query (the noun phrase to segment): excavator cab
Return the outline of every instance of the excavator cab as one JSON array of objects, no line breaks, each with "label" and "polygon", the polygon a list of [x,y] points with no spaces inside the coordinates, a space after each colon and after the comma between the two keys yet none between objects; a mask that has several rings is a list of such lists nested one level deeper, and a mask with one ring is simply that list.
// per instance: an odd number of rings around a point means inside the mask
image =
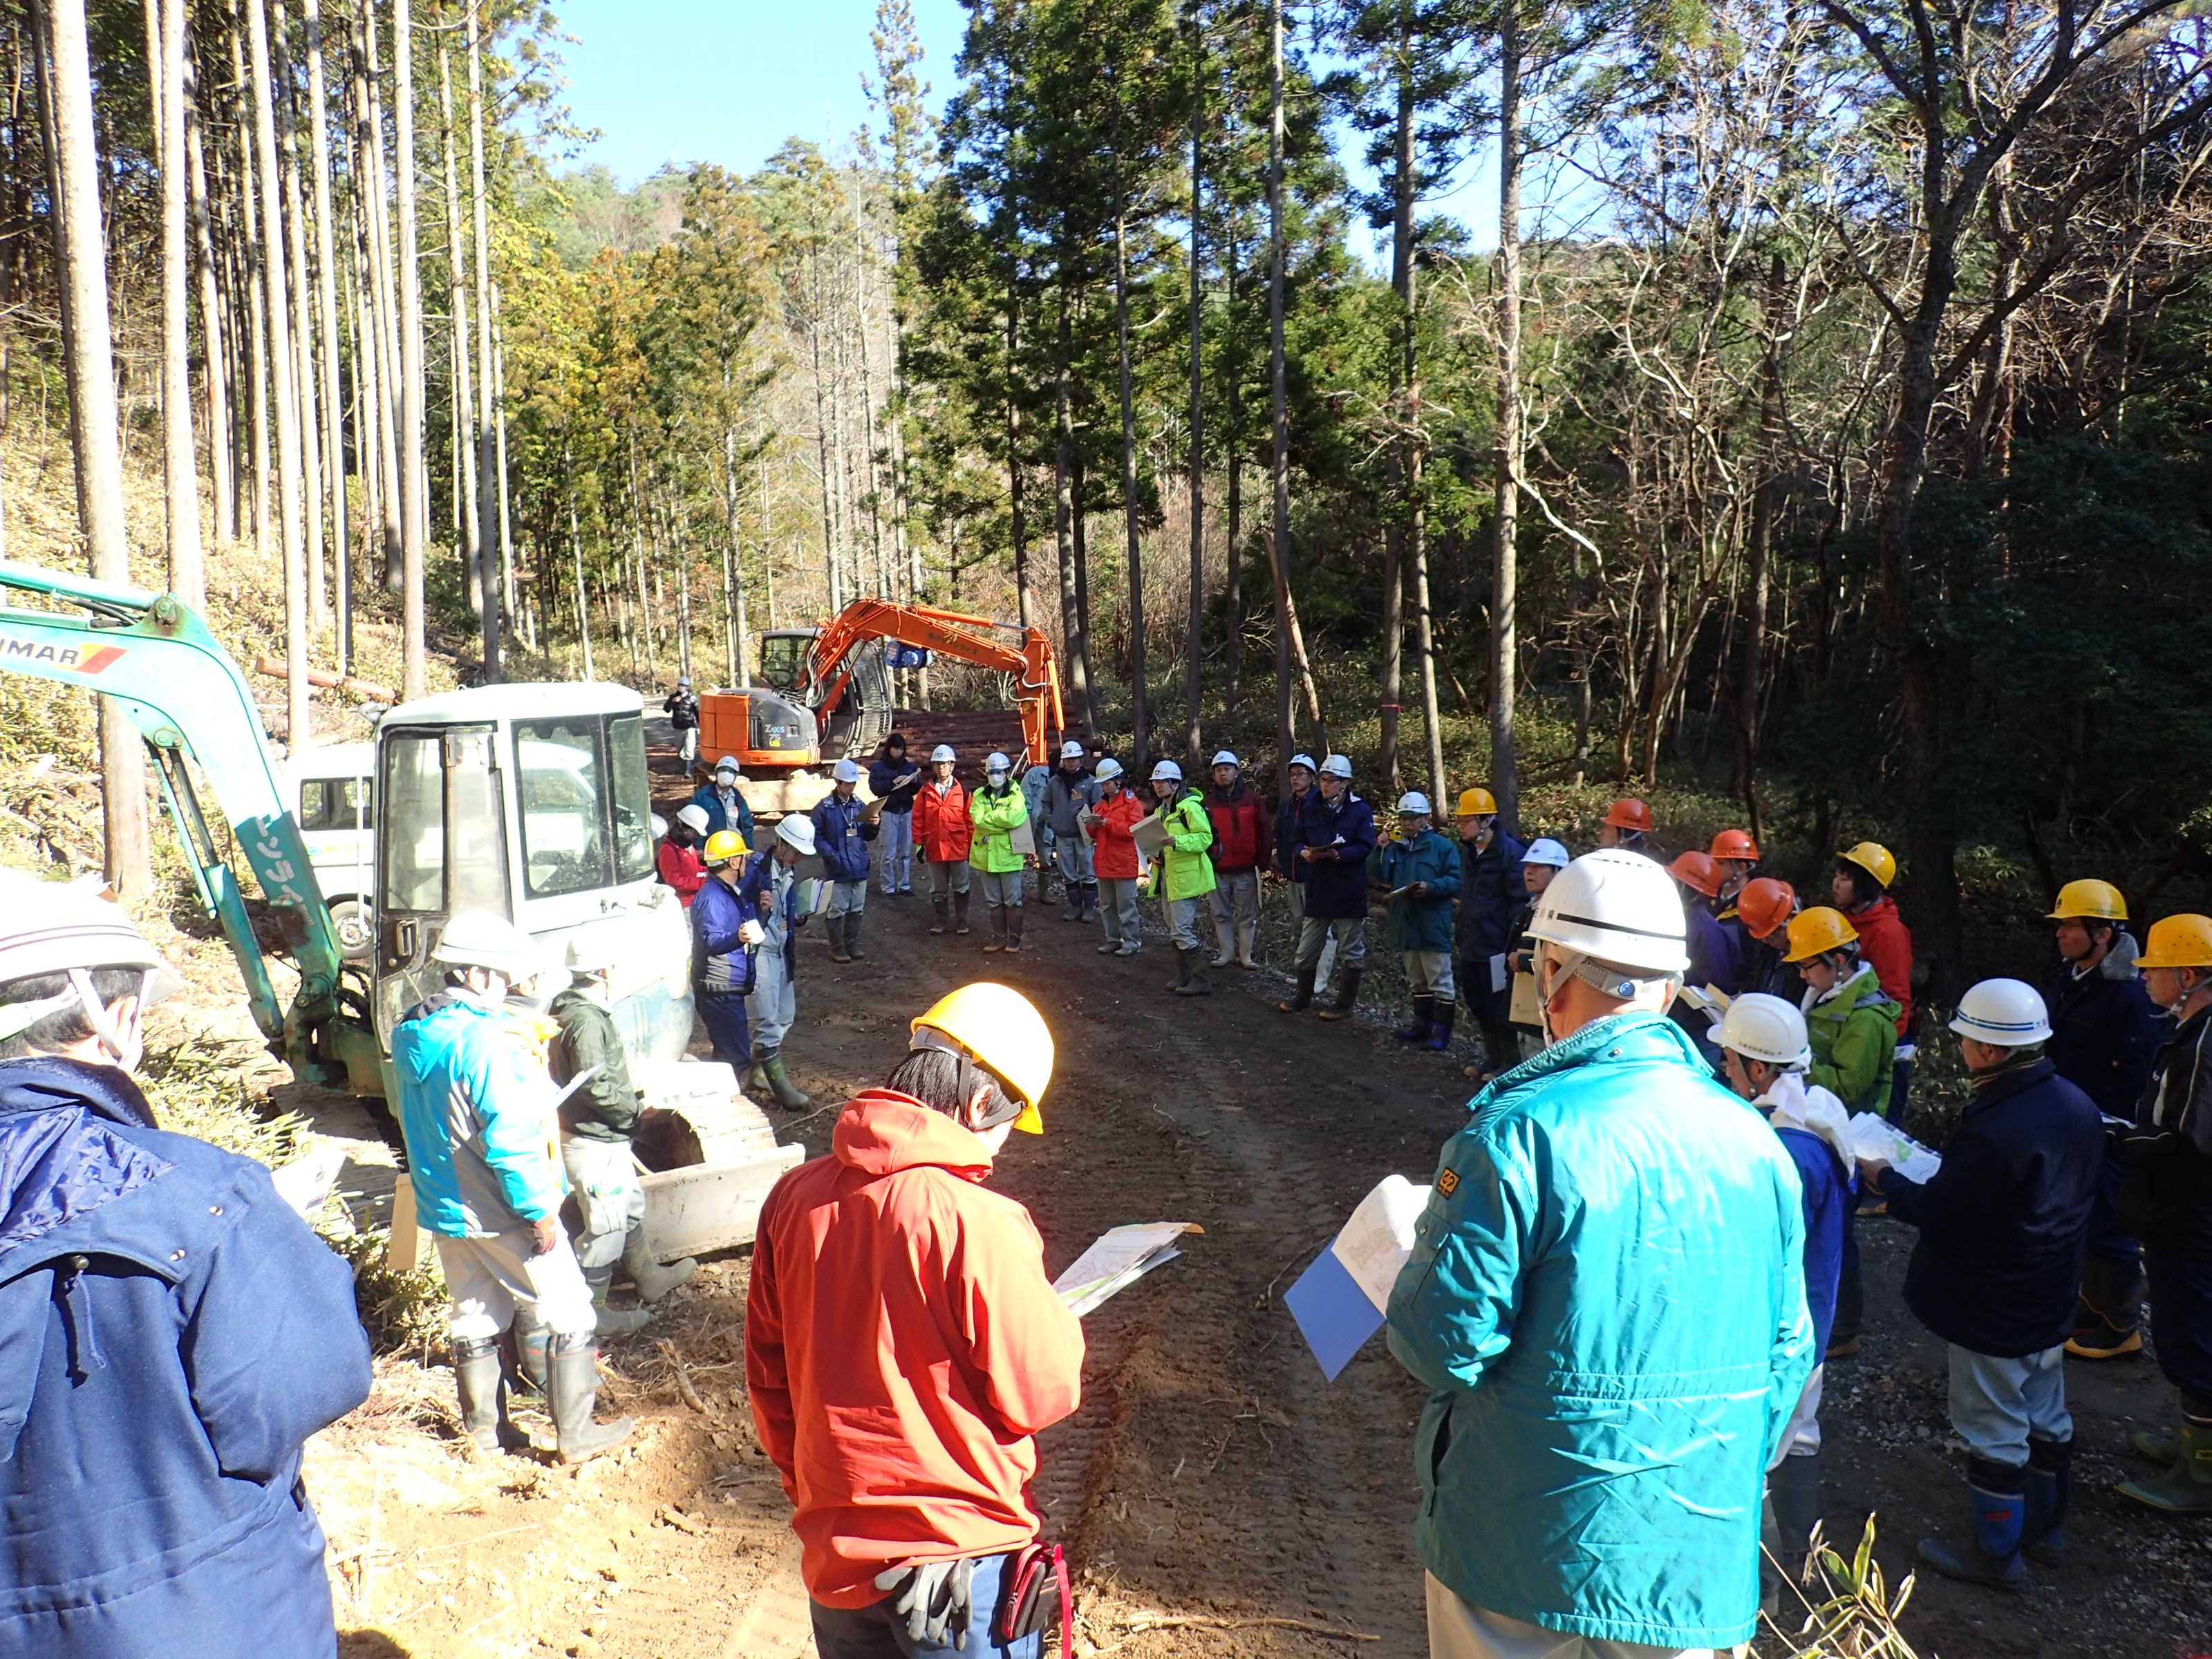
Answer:
[{"label": "excavator cab", "polygon": [[761,635],[760,678],[770,687],[783,692],[804,692],[808,685],[810,655],[819,634],[819,629],[772,630]]}]

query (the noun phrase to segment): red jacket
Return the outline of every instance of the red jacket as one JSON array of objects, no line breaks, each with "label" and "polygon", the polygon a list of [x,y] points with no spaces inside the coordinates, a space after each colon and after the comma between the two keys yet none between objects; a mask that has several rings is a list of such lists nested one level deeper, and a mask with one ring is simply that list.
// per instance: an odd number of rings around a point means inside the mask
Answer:
[{"label": "red jacket", "polygon": [[1887,895],[1851,914],[1850,920],[1859,936],[1861,957],[1875,969],[1881,991],[1899,1004],[1901,1011],[1897,1024],[1900,1038],[1910,1030],[1912,1015],[1911,986],[1912,943],[1893,900]]},{"label": "red jacket", "polygon": [[1225,798],[1217,791],[1208,791],[1205,802],[1221,848],[1214,864],[1221,872],[1240,872],[1249,870],[1265,871],[1269,862],[1273,830],[1273,807],[1262,802],[1257,791],[1240,779]]},{"label": "red jacket", "polygon": [[912,831],[915,844],[927,862],[957,862],[969,856],[972,832],[968,792],[957,778],[949,782],[941,793],[934,779],[924,781],[914,798]]},{"label": "red jacket", "polygon": [[1149,808],[1126,787],[1110,799],[1103,799],[1091,810],[1092,819],[1089,828],[1092,842],[1094,873],[1100,878],[1135,879],[1139,874],[1139,858],[1130,832],[1131,827],[1146,815]]},{"label": "red jacket", "polygon": [[1080,1326],[1045,1279],[1039,1233],[1021,1204],[984,1189],[991,1158],[976,1136],[906,1095],[871,1088],[850,1101],[834,1129],[832,1153],[787,1173],[767,1197],[759,1218],[745,1316],[746,1376],[760,1444],[781,1472],[802,1547],[802,1576],[811,1598],[826,1606],[857,1609],[883,1599],[875,1575],[901,1562],[1006,1553],[1035,1539],[1042,1523],[1026,1492],[1038,1466],[1033,1436],[1077,1408],[1085,1346]]},{"label": "red jacket", "polygon": [[705,867],[696,849],[678,846],[672,839],[662,842],[657,854],[657,866],[660,880],[677,893],[684,905],[688,908],[706,878]]}]

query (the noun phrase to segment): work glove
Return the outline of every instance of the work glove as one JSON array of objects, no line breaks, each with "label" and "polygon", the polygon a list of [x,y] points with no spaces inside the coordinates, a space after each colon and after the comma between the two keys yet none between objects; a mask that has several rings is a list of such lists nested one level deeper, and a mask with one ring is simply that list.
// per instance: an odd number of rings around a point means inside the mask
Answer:
[{"label": "work glove", "polygon": [[909,1639],[918,1644],[957,1648],[964,1645],[971,1620],[971,1560],[965,1558],[909,1564],[891,1568],[876,1576],[876,1587],[892,1592],[892,1611],[904,1618]]}]

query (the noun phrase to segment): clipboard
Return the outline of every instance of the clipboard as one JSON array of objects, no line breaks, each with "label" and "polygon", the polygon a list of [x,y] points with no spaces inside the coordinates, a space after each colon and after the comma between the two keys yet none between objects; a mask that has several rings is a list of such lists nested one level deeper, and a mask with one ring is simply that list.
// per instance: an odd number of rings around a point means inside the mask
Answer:
[{"label": "clipboard", "polygon": [[1138,820],[1131,828],[1131,837],[1141,856],[1147,860],[1160,856],[1169,842],[1168,832],[1158,814],[1155,812]]},{"label": "clipboard", "polygon": [[1541,1015],[1534,975],[1516,972],[1511,975],[1511,994],[1509,1010],[1509,1023],[1516,1025],[1541,1028]]}]

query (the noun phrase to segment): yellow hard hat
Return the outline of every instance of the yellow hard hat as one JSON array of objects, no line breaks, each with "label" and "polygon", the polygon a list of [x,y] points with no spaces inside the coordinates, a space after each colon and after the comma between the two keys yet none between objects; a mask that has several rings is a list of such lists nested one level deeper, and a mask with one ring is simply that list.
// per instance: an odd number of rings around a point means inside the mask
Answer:
[{"label": "yellow hard hat", "polygon": [[1868,840],[1839,853],[1838,857],[1867,871],[1886,889],[1893,884],[1897,868],[1896,861],[1890,851],[1880,844]]},{"label": "yellow hard hat", "polygon": [[1786,936],[1789,947],[1783,959],[1792,963],[1806,961],[1856,942],[1859,936],[1842,913],[1833,908],[1823,906],[1807,909],[1789,921]]},{"label": "yellow hard hat", "polygon": [[2212,919],[2199,914],[2187,913],[2169,916],[2150,924],[2144,954],[2135,958],[2135,965],[2140,968],[2212,967]]},{"label": "yellow hard hat", "polygon": [[725,830],[709,836],[703,850],[703,861],[709,868],[726,865],[740,856],[748,854],[750,848],[741,835],[735,830]]},{"label": "yellow hard hat", "polygon": [[988,981],[969,984],[945,995],[910,1024],[916,1035],[927,1028],[951,1040],[1004,1081],[1024,1104],[1012,1127],[1030,1133],[1043,1133],[1039,1107],[1052,1077],[1055,1052],[1054,1040],[1041,1014],[1027,998],[1009,987]]},{"label": "yellow hard hat", "polygon": [[2053,909],[2048,913],[2051,919],[2094,919],[2124,921],[2129,919],[2124,898],[2114,885],[2100,879],[2083,878],[2064,884],[2058,894]]},{"label": "yellow hard hat", "polygon": [[1498,810],[1495,798],[1489,790],[1480,787],[1472,787],[1461,792],[1455,816],[1462,817],[1495,815]]}]

